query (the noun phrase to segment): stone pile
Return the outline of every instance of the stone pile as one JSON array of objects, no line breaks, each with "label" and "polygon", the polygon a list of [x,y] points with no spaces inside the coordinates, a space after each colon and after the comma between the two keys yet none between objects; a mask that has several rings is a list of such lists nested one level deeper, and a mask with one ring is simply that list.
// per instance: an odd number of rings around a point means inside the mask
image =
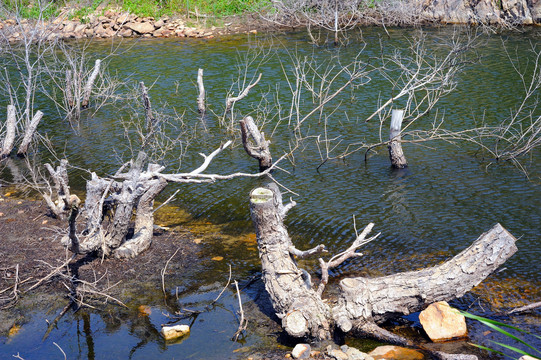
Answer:
[{"label": "stone pile", "polygon": [[[48,23],[41,24],[37,29],[43,37],[52,40],[61,38],[66,39],[72,38],[77,39],[89,38],[134,37],[157,38],[180,37],[212,37],[216,29],[203,30],[188,26],[182,19],[174,19],[167,16],[157,19],[150,17],[141,17],[127,13],[108,10],[99,15],[89,15],[82,20],[76,18],[70,19],[66,16],[60,16]],[[14,42],[22,40],[25,33],[36,30],[36,25],[25,19],[21,20],[19,24],[13,19],[8,19],[0,23],[0,30],[10,42]]]}]

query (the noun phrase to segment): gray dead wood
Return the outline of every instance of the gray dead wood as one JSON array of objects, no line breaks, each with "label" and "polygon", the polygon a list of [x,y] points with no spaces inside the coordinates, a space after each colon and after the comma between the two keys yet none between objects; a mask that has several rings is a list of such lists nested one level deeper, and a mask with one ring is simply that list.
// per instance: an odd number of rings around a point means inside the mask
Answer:
[{"label": "gray dead wood", "polygon": [[206,111],[205,101],[206,101],[204,84],[203,81],[203,69],[198,69],[197,84],[198,84],[199,94],[197,101],[199,113],[204,114]]},{"label": "gray dead wood", "polygon": [[[499,224],[480,236],[471,246],[443,264],[421,270],[377,278],[346,278],[340,282],[340,295],[334,307],[330,308],[321,298],[322,291],[313,290],[305,271],[298,268],[294,258],[295,250],[283,221],[284,217],[281,196],[276,186],[254,189],[250,195],[250,210],[256,232],[262,267],[262,277],[276,312],[281,319],[284,330],[290,335],[296,337],[310,336],[319,339],[327,339],[336,327],[347,333],[361,334],[396,344],[411,346],[411,342],[382,328],[377,324],[391,318],[421,310],[433,302],[452,299],[460,297],[487,277],[516,252],[515,238]],[[319,260],[327,266],[322,273],[346,260],[361,255],[355,252],[359,247],[374,238],[366,239],[372,227],[370,223],[347,250],[333,257],[327,262]]]},{"label": "gray dead wood", "polygon": [[13,148],[16,134],[16,111],[15,106],[11,105],[7,105],[7,117],[5,127],[5,135],[2,143],[2,147],[0,150],[0,160],[9,156]]},{"label": "gray dead wood", "polygon": [[390,129],[390,141],[388,145],[389,154],[392,166],[399,169],[407,167],[407,161],[404,155],[401,144],[401,130],[402,122],[404,115],[404,110],[393,110],[392,115]]},{"label": "gray dead wood", "polygon": [[93,86],[96,79],[99,73],[101,65],[101,61],[102,60],[98,59],[95,61],[95,65],[91,74],[88,79],[86,84],[83,90],[83,99],[81,105],[82,108],[87,108],[89,105],[90,98]]},{"label": "gray dead wood", "polygon": [[251,116],[248,116],[239,121],[241,129],[242,140],[243,146],[248,155],[258,160],[259,162],[259,167],[260,171],[264,171],[272,166],[272,157],[269,148],[270,141],[265,140],[264,132],[260,132]]},{"label": "gray dead wood", "polygon": [[17,156],[26,156],[28,149],[38,125],[41,120],[43,116],[43,112],[38,110],[34,115],[30,122],[26,127],[24,136],[18,149]]},{"label": "gray dead wood", "polygon": [[[493,272],[518,250],[515,245],[516,238],[503,228],[500,224],[496,224],[492,229],[482,235],[469,247],[453,258],[440,265],[416,271],[403,273],[377,278],[348,278],[340,281],[341,296],[338,305],[332,310],[336,318],[358,319],[362,322],[371,321],[379,323],[398,315],[406,315],[423,309],[432,303],[440,301],[448,301],[460,297],[477,285]],[[355,324],[339,323],[340,327],[344,330],[348,330]]]},{"label": "gray dead wood", "polygon": [[330,323],[331,315],[329,306],[325,304],[315,290],[308,286],[303,278],[304,274],[298,267],[288,249],[293,245],[283,222],[284,215],[280,211],[282,204],[279,192],[264,188],[257,188],[250,193],[250,212],[255,225],[258,245],[263,271],[262,277],[278,317],[282,319],[282,326],[291,336],[298,337],[309,336],[322,339],[330,338]]},{"label": "gray dead wood", "polygon": [[[68,161],[64,159],[60,161],[60,165],[55,169],[49,164],[44,164],[49,173],[54,185],[52,189],[49,185],[48,193],[43,193],[42,195],[52,213],[53,213],[56,218],[62,219],[69,213],[70,207],[70,192],[68,184],[68,178],[67,169]],[[53,196],[57,198],[53,201]]]},{"label": "gray dead wood", "polygon": [[226,99],[226,104],[225,113],[232,109],[232,108],[237,101],[239,101],[244,98],[248,95],[250,90],[257,85],[257,83],[261,80],[262,74],[260,73],[255,81],[242,90],[239,95],[235,97],[233,96],[228,96]]},{"label": "gray dead wood", "polygon": [[[159,195],[169,182],[186,183],[194,182],[199,183],[212,182],[219,178],[224,179],[251,175],[239,173],[227,175],[203,174],[215,156],[232,143],[228,141],[208,155],[201,154],[204,160],[201,166],[189,173],[162,174],[164,167],[157,164],[148,164],[146,152],[140,151],[136,159],[124,164],[111,178],[102,178],[93,173],[86,185],[86,200],[82,211],[78,204],[70,203],[69,234],[63,237],[62,242],[70,251],[80,254],[95,252],[105,256],[113,256],[119,258],[132,258],[148,248],[151,244],[154,226],[154,199]],[[77,228],[77,217],[81,217],[84,227]]]},{"label": "gray dead wood", "polygon": [[72,90],[74,87],[74,77],[71,70],[66,70],[65,91],[65,99],[69,109],[74,108],[75,104],[74,98]]}]

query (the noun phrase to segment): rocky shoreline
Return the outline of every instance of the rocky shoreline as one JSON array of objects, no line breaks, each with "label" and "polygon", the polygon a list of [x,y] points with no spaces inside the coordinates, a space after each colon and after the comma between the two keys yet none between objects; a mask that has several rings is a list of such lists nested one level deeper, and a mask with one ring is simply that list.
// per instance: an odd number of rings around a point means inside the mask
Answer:
[{"label": "rocky shoreline", "polygon": [[[47,40],[97,38],[130,38],[134,37],[153,38],[185,37],[200,38],[211,38],[218,35],[241,33],[255,33],[259,30],[275,29],[276,25],[264,21],[256,14],[224,20],[219,26],[201,26],[199,20],[207,24],[205,15],[198,16],[196,21],[179,17],[164,16],[158,19],[151,17],[141,17],[116,9],[101,9],[80,19],[71,16],[72,9],[66,9],[53,20],[48,22],[42,21],[7,19],[0,22],[0,36],[11,42],[21,41],[26,35],[38,32],[40,38],[46,38]],[[473,2],[468,0],[417,0],[406,5],[409,15],[418,14],[407,20],[398,22],[402,25],[429,24],[457,24],[503,26],[541,25],[541,0],[481,0]],[[383,19],[390,16],[401,16],[394,13],[398,8],[384,10],[383,8],[376,11],[376,16],[365,25],[378,25],[378,18]]]},{"label": "rocky shoreline", "polygon": [[50,41],[58,39],[110,38],[118,37],[123,38],[141,37],[146,38],[190,37],[195,38],[211,38],[217,35],[237,33],[257,33],[257,31],[242,24],[226,24],[222,27],[214,27],[206,28],[189,26],[187,20],[166,16],[156,19],[152,17],[140,17],[130,13],[113,10],[106,10],[100,15],[90,15],[82,20],[77,18],[69,19],[68,14],[61,15],[49,22],[37,22],[26,19],[18,21],[14,19],[8,19],[0,22],[0,31],[5,39],[11,42],[23,41],[24,36],[32,31],[39,31],[40,38],[44,37]]}]

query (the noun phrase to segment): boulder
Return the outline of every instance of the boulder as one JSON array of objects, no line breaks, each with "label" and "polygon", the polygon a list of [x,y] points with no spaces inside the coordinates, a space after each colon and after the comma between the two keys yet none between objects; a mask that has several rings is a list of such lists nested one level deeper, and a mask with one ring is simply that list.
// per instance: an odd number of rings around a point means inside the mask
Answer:
[{"label": "boulder", "polygon": [[124,25],[124,28],[127,28],[139,34],[145,34],[150,33],[154,31],[154,25],[148,22],[131,22]]},{"label": "boulder", "polygon": [[465,317],[449,306],[447,302],[443,301],[432,304],[420,313],[419,318],[423,328],[432,341],[437,342],[467,336],[467,331]]},{"label": "boulder", "polygon": [[174,326],[163,326],[161,330],[161,333],[165,340],[169,340],[178,338],[186,335],[190,333],[190,329],[188,325],[176,325]]},{"label": "boulder", "polygon": [[295,359],[308,359],[310,356],[311,348],[309,344],[301,343],[302,344],[297,344],[292,351],[291,356]]},{"label": "boulder", "polygon": [[375,349],[368,354],[375,360],[381,359],[390,360],[420,360],[424,359],[424,355],[421,353],[415,350],[397,346],[386,345],[388,346],[380,346]]}]

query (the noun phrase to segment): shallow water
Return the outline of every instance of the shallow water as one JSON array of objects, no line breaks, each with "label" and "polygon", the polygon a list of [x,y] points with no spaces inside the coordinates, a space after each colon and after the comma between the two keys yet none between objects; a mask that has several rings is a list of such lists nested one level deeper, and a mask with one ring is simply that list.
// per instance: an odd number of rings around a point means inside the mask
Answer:
[{"label": "shallow water", "polygon": [[[356,153],[343,160],[330,160],[318,169],[322,161],[313,140],[306,140],[291,161],[280,165],[289,172],[277,171],[273,174],[279,182],[298,195],[285,194],[283,198],[293,197],[299,204],[288,214],[287,225],[297,248],[308,248],[324,242],[332,253],[345,249],[354,238],[353,215],[359,228],[373,221],[380,238],[363,248],[364,258],[341,265],[332,275],[343,276],[354,273],[378,275],[416,269],[437,263],[459,252],[498,221],[518,238],[518,252],[506,264],[504,269],[492,275],[473,292],[454,302],[455,306],[488,316],[494,316],[506,309],[538,301],[541,295],[540,237],[541,233],[541,153],[536,149],[528,163],[530,179],[510,164],[500,164],[483,157],[472,144],[435,142],[420,146],[405,144],[404,149],[410,167],[397,171],[390,168],[386,148],[364,161],[364,152]],[[388,36],[382,29],[362,29],[362,39],[354,36],[349,46],[338,50],[331,47],[313,48],[304,32],[274,36],[239,36],[215,39],[127,40],[120,44],[121,55],[111,58],[108,70],[135,84],[142,80],[149,87],[154,109],[170,115],[182,114],[187,129],[196,129],[197,138],[191,140],[181,166],[184,171],[197,167],[201,160],[199,152],[209,153],[225,139],[239,137],[226,131],[212,112],[201,120],[196,111],[196,74],[199,67],[205,70],[205,83],[210,109],[222,116],[225,95],[237,78],[238,59],[249,58],[258,48],[271,49],[264,62],[259,56],[248,71],[248,82],[261,71],[263,79],[247,98],[234,106],[236,119],[247,114],[262,116],[255,108],[263,98],[271,105],[278,97],[283,109],[272,108],[266,116],[284,115],[290,104],[282,68],[291,72],[291,53],[316,57],[320,62],[337,55],[346,64],[364,47],[361,57],[368,62],[381,51],[380,39],[385,53],[405,46],[418,30],[390,29]],[[45,328],[43,311],[37,311],[13,339],[0,338],[0,354],[20,354],[26,359],[58,357],[60,352],[52,342],[58,343],[70,358],[158,358],[211,359],[242,357],[246,349],[259,346],[277,346],[276,338],[249,332],[243,344],[229,340],[237,327],[235,313],[238,306],[233,292],[228,291],[213,310],[198,317],[188,338],[180,344],[168,345],[156,334],[160,324],[168,321],[160,311],[172,311],[159,300],[161,290],[158,283],[155,295],[145,300],[153,309],[151,316],[123,318],[111,325],[103,313],[66,315],[46,341],[41,341]],[[234,279],[246,282],[260,271],[247,202],[249,191],[261,183],[256,179],[239,179],[201,185],[183,185],[173,204],[190,215],[163,219],[166,226],[188,225],[204,245],[203,265],[179,275],[167,288],[181,287],[178,303],[200,307],[214,298],[227,281],[228,264],[232,265]],[[482,61],[467,67],[459,76],[457,89],[436,106],[439,115],[445,114],[445,126],[450,129],[464,129],[483,118],[490,124],[500,123],[519,103],[521,87],[503,50],[502,38],[508,48],[523,51],[540,38],[537,29],[523,34],[507,34],[482,37],[478,51]],[[40,127],[66,154],[72,165],[101,173],[115,172],[127,152],[118,118],[130,114],[128,109],[105,107],[92,116],[85,112],[78,134],[72,131],[45,100],[41,100],[45,112],[52,117]],[[343,139],[334,154],[359,140],[378,142],[378,120],[365,124],[364,119],[377,109],[379,95],[384,101],[393,94],[389,84],[374,73],[369,84],[346,93],[329,104],[327,129],[330,139],[340,135]],[[257,172],[257,163],[246,155],[238,145],[216,157],[208,173]],[[292,133],[286,119],[279,124],[272,117],[263,129],[271,137],[274,159],[287,150]],[[452,28],[426,30],[428,47],[436,49],[451,36]],[[539,316],[535,314],[498,318],[539,332]],[[86,50],[93,56],[106,52],[112,46],[109,41],[97,41]],[[322,134],[325,130],[315,117],[308,120],[304,132],[312,135]],[[168,152],[166,161],[173,168],[182,152],[176,147]],[[73,187],[81,190],[82,182],[78,177],[89,175],[73,170]],[[301,109],[305,115],[314,106],[309,98],[303,98]],[[476,326],[471,338],[483,343],[483,329]],[[181,186],[170,185],[164,193],[163,200]],[[303,267],[317,271],[317,261],[307,261]],[[435,118],[433,112],[417,126],[425,126]],[[257,296],[248,288],[244,294],[246,302]],[[130,105],[142,108],[135,96]],[[210,261],[215,256],[223,256],[223,261]],[[521,51],[521,60],[528,57]]]}]

